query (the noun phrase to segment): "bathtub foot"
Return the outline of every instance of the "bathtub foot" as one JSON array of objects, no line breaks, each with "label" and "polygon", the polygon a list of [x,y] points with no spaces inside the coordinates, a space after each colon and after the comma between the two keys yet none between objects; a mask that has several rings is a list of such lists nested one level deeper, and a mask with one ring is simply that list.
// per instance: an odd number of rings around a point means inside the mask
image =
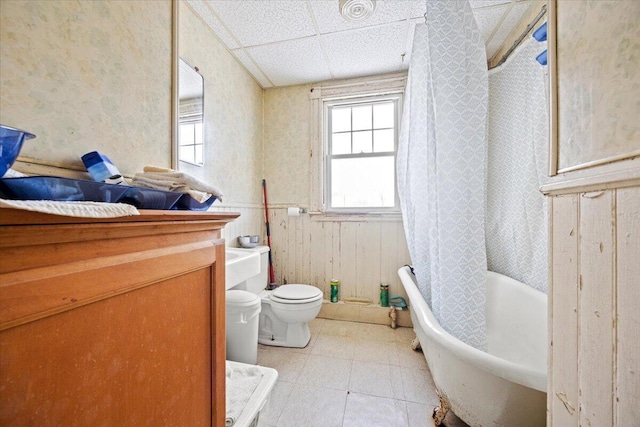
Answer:
[{"label": "bathtub foot", "polygon": [[443,422],[447,414],[450,409],[450,404],[448,400],[445,395],[438,390],[437,393],[440,400],[440,405],[435,408],[433,412],[432,417],[436,426],[440,426]]},{"label": "bathtub foot", "polygon": [[421,345],[417,337],[415,337],[411,342],[411,348],[415,351],[419,350],[421,349]]}]

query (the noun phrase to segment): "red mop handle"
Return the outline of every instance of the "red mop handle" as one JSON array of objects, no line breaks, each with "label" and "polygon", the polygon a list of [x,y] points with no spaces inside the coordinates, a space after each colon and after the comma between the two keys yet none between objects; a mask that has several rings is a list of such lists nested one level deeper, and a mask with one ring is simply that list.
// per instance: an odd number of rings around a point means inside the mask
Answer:
[{"label": "red mop handle", "polygon": [[264,178],[262,181],[264,202],[265,210],[265,220],[267,240],[267,244],[269,248],[268,260],[269,262],[269,284],[275,284],[275,277],[273,264],[272,259],[271,243],[270,230],[268,207],[267,194],[266,181]]}]

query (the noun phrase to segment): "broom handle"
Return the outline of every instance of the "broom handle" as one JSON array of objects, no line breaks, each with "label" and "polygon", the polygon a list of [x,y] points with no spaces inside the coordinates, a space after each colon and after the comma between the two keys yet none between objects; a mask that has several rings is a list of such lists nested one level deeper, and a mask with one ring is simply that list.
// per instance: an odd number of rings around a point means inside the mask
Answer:
[{"label": "broom handle", "polygon": [[267,244],[269,248],[268,260],[269,262],[269,284],[275,284],[275,277],[273,264],[272,259],[271,243],[270,230],[268,207],[267,194],[266,181],[264,178],[262,181],[264,202],[265,210],[265,220],[267,240]]}]

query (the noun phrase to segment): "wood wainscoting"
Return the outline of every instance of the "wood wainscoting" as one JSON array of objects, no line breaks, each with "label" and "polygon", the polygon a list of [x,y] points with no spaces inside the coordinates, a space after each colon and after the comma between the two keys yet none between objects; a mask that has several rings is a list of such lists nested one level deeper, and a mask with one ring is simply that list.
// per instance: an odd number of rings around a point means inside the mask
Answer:
[{"label": "wood wainscoting", "polygon": [[601,426],[640,426],[640,186],[550,196],[551,229],[550,322],[550,360],[548,401],[549,417],[548,425],[556,427]]}]

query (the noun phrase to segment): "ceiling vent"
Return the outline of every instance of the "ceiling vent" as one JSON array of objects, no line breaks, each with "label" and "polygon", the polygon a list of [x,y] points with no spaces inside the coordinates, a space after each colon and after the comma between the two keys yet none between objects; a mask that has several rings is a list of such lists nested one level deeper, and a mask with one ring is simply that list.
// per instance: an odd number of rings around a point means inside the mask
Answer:
[{"label": "ceiling vent", "polygon": [[346,21],[361,21],[370,17],[373,13],[375,9],[375,0],[339,0],[339,11]]}]

